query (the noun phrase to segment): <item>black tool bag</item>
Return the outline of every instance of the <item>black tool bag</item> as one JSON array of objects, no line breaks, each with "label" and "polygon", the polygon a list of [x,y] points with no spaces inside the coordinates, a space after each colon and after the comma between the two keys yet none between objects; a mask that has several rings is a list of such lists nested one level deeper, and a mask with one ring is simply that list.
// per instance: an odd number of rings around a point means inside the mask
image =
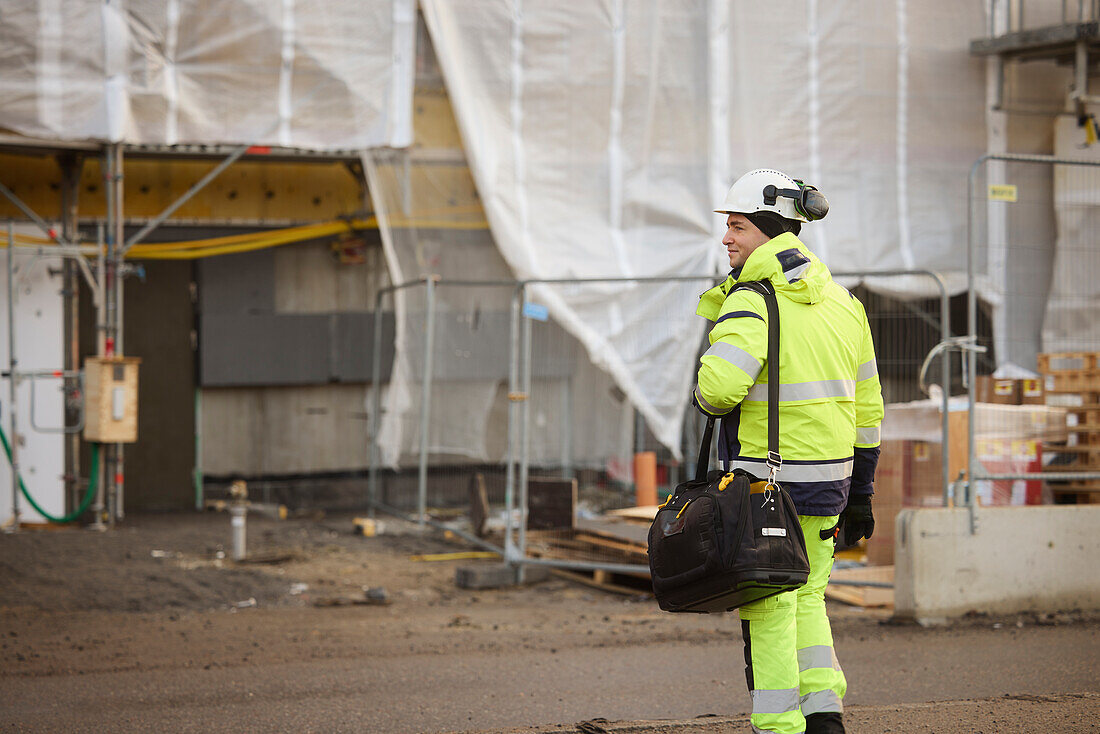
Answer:
[{"label": "black tool bag", "polygon": [[[648,535],[648,551],[653,589],[662,611],[706,613],[731,611],[741,605],[802,586],[808,580],[809,566],[806,545],[794,504],[788,493],[772,480],[753,484],[753,477],[740,470],[728,473],[707,470],[714,425],[714,418],[708,420],[700,449],[696,478],[679,485],[670,499],[658,511]],[[768,466],[778,470],[781,465],[778,418],[779,322],[775,292],[769,281],[757,281],[738,285],[763,295],[769,314],[768,379]]]}]

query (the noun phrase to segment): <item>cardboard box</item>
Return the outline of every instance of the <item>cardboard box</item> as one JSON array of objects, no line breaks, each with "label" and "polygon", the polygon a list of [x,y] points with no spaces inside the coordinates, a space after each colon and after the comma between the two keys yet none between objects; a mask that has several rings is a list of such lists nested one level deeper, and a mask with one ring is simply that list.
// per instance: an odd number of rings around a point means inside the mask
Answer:
[{"label": "cardboard box", "polygon": [[1020,381],[1021,385],[1021,404],[1026,405],[1041,405],[1045,404],[1045,392],[1042,379],[1037,378],[1035,379],[1025,379]]},{"label": "cardboard box", "polygon": [[1009,379],[999,379],[988,376],[978,376],[976,384],[976,401],[982,403],[1017,405],[1021,404],[1021,386],[1019,380]]},{"label": "cardboard box", "polygon": [[976,401],[980,403],[1011,405],[1041,405],[1045,403],[1045,392],[1043,382],[1040,378],[1028,379],[1008,379],[994,378],[990,376],[978,376],[975,388]]},{"label": "cardboard box", "polygon": [[908,470],[907,441],[884,441],[881,446],[880,456],[875,479],[875,494],[873,500],[873,509],[876,523],[874,532],[866,544],[867,563],[874,566],[893,565],[895,540],[895,520],[903,505],[905,480]]}]

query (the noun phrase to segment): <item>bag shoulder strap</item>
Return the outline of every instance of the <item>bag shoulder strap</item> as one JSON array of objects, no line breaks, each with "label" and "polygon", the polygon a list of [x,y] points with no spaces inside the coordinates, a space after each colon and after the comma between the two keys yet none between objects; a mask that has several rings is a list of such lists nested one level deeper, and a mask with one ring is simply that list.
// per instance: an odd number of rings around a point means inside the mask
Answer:
[{"label": "bag shoulder strap", "polygon": [[748,281],[737,284],[733,290],[742,289],[751,290],[757,293],[764,299],[768,315],[768,354],[767,358],[768,368],[768,450],[766,463],[773,474],[781,468],[782,460],[779,450],[779,411],[778,407],[780,347],[780,323],[776,293],[771,282],[767,279],[756,281]]},{"label": "bag shoulder strap", "polygon": [[[774,288],[769,280],[739,282],[730,290],[730,294],[737,290],[751,290],[757,293],[764,299],[768,315],[768,451],[766,463],[773,474],[781,468],[782,460],[779,450],[779,409],[778,411],[780,325],[778,304]],[[706,478],[713,432],[714,418],[709,418],[703,434],[697,465],[696,480],[702,480]]]}]

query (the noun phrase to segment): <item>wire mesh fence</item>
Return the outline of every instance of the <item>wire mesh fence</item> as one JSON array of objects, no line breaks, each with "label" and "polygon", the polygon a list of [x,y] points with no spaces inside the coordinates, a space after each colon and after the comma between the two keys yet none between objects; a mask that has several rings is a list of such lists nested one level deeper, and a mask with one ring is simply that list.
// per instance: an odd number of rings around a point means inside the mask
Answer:
[{"label": "wire mesh fence", "polygon": [[[558,324],[543,304],[592,282],[566,281],[532,283],[432,281],[402,285],[380,293],[378,312],[397,311],[396,352],[391,379],[372,399],[372,499],[378,504],[461,530],[506,554],[507,559],[590,571],[621,584],[634,585],[647,574],[646,537],[655,508],[694,467],[704,420],[688,403],[693,375],[688,374],[674,406],[682,417],[679,445],[670,447],[658,441],[619,383],[594,361],[591,350]],[[925,356],[948,332],[947,290],[933,272],[843,273],[866,305],[889,399],[900,402],[925,396],[917,386]],[[672,333],[687,337],[692,364],[705,349],[707,323],[687,309],[682,313],[652,312],[637,331],[610,335],[611,342],[623,353],[645,358],[650,345]],[[660,281],[602,280],[593,290],[636,291],[642,308],[648,287],[677,289],[689,301],[715,283],[714,276]],[[930,297],[902,300],[885,295],[903,277]],[[649,376],[655,381],[679,380],[673,366],[654,362]],[[936,492],[944,474],[936,470]]]},{"label": "wire mesh fence", "polygon": [[1100,217],[1100,161],[1073,161],[1047,156],[986,156],[975,164],[971,179],[971,334],[977,333],[980,316],[990,322],[989,335],[977,339],[984,351],[969,368],[972,423],[969,460],[975,500],[983,504],[1085,503],[1100,500],[1100,324],[1096,318],[1100,289],[1100,253],[1096,239]]}]

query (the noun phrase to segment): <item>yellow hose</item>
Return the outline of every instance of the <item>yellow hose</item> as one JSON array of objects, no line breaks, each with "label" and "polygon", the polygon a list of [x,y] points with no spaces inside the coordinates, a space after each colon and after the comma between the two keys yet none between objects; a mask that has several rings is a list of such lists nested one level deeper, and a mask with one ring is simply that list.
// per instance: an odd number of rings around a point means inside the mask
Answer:
[{"label": "yellow hose", "polygon": [[[379,228],[377,218],[371,217],[367,219],[340,220],[267,231],[226,236],[207,239],[135,245],[126,255],[130,259],[188,260],[214,256],[247,252],[332,236],[351,231]],[[390,226],[395,229],[411,228],[469,230],[483,230],[489,227],[483,218],[470,221],[439,220],[427,218],[397,217],[390,219]],[[57,244],[48,238],[22,234],[14,236],[16,244],[34,246]],[[0,247],[7,247],[7,241],[0,239]]]}]

